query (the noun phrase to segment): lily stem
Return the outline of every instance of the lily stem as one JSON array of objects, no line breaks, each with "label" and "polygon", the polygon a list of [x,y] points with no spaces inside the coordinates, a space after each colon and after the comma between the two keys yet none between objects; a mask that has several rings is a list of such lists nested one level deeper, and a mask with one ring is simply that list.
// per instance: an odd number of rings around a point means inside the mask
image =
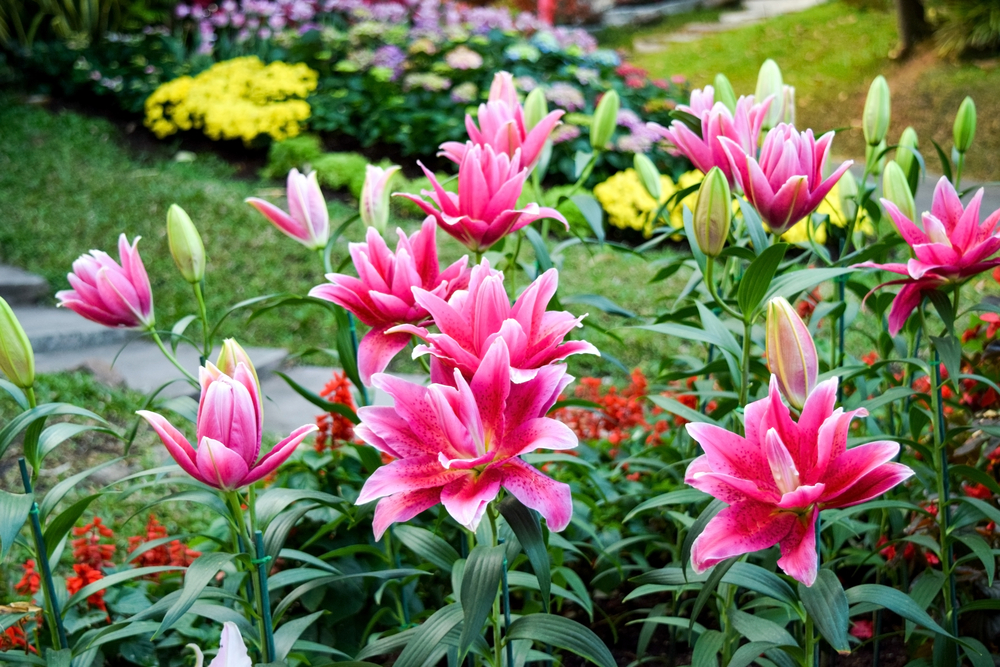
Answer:
[{"label": "lily stem", "polygon": [[[274,658],[269,650],[268,638],[271,634],[271,629],[265,626],[264,604],[270,603],[263,599],[260,575],[255,562],[257,558],[255,542],[251,536],[246,523],[241,506],[241,500],[238,491],[233,490],[226,493],[226,497],[229,503],[233,521],[236,525],[245,548],[251,560],[249,571],[251,578],[253,593],[253,605],[258,627],[261,661],[265,663],[272,662]],[[254,518],[254,513],[251,509],[251,517]],[[273,646],[273,637],[271,641]]]},{"label": "lily stem", "polygon": [[165,346],[157,331],[151,329],[150,334],[153,340],[164,355],[186,378],[197,386],[199,383],[196,377],[181,364],[178,360]]},{"label": "lily stem", "polygon": [[[39,517],[39,508],[37,502],[33,502],[32,506],[29,512],[35,549],[42,576],[41,581],[46,604],[45,614],[49,616],[49,624],[53,645],[61,649],[70,648],[62,618],[59,602],[56,596],[48,555]],[[33,494],[33,489],[24,457],[20,457],[18,461],[24,489],[26,494]]]},{"label": "lily stem", "polygon": [[212,346],[210,338],[211,330],[209,326],[206,304],[202,287],[200,281],[192,284],[199,307],[199,313],[201,321],[203,334],[203,341],[202,364],[206,361],[211,354],[212,350]]}]

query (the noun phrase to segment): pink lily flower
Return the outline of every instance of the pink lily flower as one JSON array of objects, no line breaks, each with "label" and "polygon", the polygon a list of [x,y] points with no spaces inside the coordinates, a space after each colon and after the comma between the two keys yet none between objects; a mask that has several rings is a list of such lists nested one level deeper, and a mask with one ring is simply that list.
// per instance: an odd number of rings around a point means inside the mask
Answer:
[{"label": "pink lily flower", "polygon": [[[545,143],[565,112],[561,110],[551,111],[529,131],[526,126],[523,107],[518,99],[512,76],[509,72],[500,72],[495,75],[487,102],[479,106],[477,116],[479,123],[478,128],[471,116],[466,114],[465,122],[467,131],[472,144],[483,146],[490,145],[497,153],[505,153],[512,159],[516,151],[520,148],[522,163],[530,170],[538,161]],[[444,142],[440,154],[458,164],[462,163],[470,144],[459,142]]]},{"label": "pink lily flower", "polygon": [[816,549],[816,519],[821,509],[849,507],[875,498],[914,474],[907,466],[891,462],[900,449],[898,443],[887,441],[873,442],[846,449],[851,419],[868,415],[864,408],[847,412],[835,407],[838,378],[819,383],[808,397],[797,422],[793,421],[788,408],[781,400],[777,381],[772,375],[768,397],[745,406],[745,438],[716,426],[693,422],[686,426],[691,436],[706,452],[692,462],[686,471],[685,482],[730,505],[711,520],[691,548],[692,565],[697,573],[732,557],[781,544],[781,557],[777,562],[784,572],[808,586],[814,584],[818,568]]},{"label": "pink lily flower", "polygon": [[759,159],[755,157],[756,145],[750,149],[723,136],[720,141],[729,160],[735,182],[773,233],[782,234],[814,211],[854,161],[845,161],[824,181],[822,175],[834,133],[829,132],[816,140],[811,129],[800,133],[791,125],[782,123],[768,132],[764,140]]},{"label": "pink lily flower", "polygon": [[262,430],[262,403],[255,372],[240,360],[232,376],[225,374],[209,361],[199,371],[201,394],[196,426],[197,450],[192,446],[183,434],[161,415],[145,410],[136,412],[149,423],[179,466],[189,475],[207,485],[222,490],[235,490],[257,482],[275,470],[291,456],[298,444],[317,427],[313,424],[301,426],[276,445],[270,452],[259,459]]},{"label": "pink lily flower", "polygon": [[697,118],[701,119],[704,113],[711,112],[715,105],[714,94],[714,86],[708,85],[701,89],[695,89],[691,91],[689,104],[678,104],[675,110],[687,113]]},{"label": "pink lily flower", "polygon": [[530,284],[511,306],[503,284],[503,274],[490,268],[489,261],[484,259],[481,264],[473,267],[468,289],[455,292],[449,299],[419,288],[414,289],[415,301],[429,313],[441,333],[432,333],[422,326],[402,325],[389,331],[415,335],[425,341],[428,345],[417,345],[413,351],[414,358],[427,354],[431,355],[431,382],[453,385],[456,368],[469,381],[478,370],[484,357],[498,338],[505,340],[509,353],[511,381],[520,383],[533,379],[541,368],[577,353],[600,355],[596,347],[586,341],[564,341],[571,329],[582,327],[583,316],[577,317],[566,311],[546,311],[547,305],[558,289],[558,271],[551,268]]},{"label": "pink lily flower", "polygon": [[282,232],[310,249],[324,249],[329,239],[329,213],[317,179],[316,172],[310,172],[307,177],[294,168],[288,174],[286,189],[289,213],[266,201],[252,197],[245,200],[262,214]]},{"label": "pink lily flower", "polygon": [[545,416],[564,387],[572,380],[562,365],[545,366],[532,380],[517,385],[510,381],[510,358],[505,340],[495,339],[470,382],[456,371],[453,386],[435,384],[425,387],[384,374],[374,376],[374,385],[394,398],[394,407],[362,407],[357,413],[362,422],[354,431],[364,442],[397,459],[375,471],[366,481],[356,502],[360,505],[380,498],[372,523],[377,540],[393,522],[406,521],[440,502],[459,524],[475,531],[490,501],[494,500],[502,487],[545,518],[550,530],[561,531],[568,525],[573,510],[570,486],[554,481],[523,461],[520,456],[538,449],[565,450],[578,446],[577,437],[565,424]]},{"label": "pink lily flower", "polygon": [[424,190],[420,193],[431,198],[433,205],[418,196],[405,193],[397,194],[411,200],[429,215],[434,217],[443,230],[477,253],[481,253],[508,234],[513,233],[539,219],[552,218],[562,223],[569,229],[568,223],[558,211],[532,203],[521,209],[515,209],[529,170],[521,168],[520,151],[515,150],[512,158],[489,145],[479,146],[470,142],[459,167],[457,194],[445,191],[432,172],[418,162],[433,186],[433,192]]},{"label": "pink lily flower", "polygon": [[915,257],[904,263],[877,264],[869,261],[855,266],[867,268],[877,268],[903,275],[904,279],[890,281],[878,287],[902,283],[903,287],[893,301],[888,320],[890,334],[894,336],[901,330],[914,310],[919,307],[926,293],[950,284],[956,284],[1000,264],[1000,259],[990,259],[1000,248],[1000,209],[994,212],[980,224],[980,208],[984,192],[981,187],[965,208],[953,186],[946,178],[942,177],[935,188],[931,212],[922,214],[923,230],[919,227],[886,198],[881,201],[902,237],[910,246]]},{"label": "pink lily flower", "polygon": [[701,119],[701,137],[681,121],[675,120],[665,132],[667,137],[696,168],[707,174],[713,167],[719,167],[726,176],[731,186],[736,186],[730,161],[720,142],[723,137],[732,141],[748,154],[755,154],[764,119],[773,100],[770,96],[759,104],[755,104],[753,96],[740,96],[734,114],[721,102],[716,102],[709,107],[709,95],[715,96],[709,85],[699,96],[692,95],[691,106],[681,109]]},{"label": "pink lily flower", "polygon": [[151,329],[155,323],[151,288],[146,270],[137,249],[137,244],[141,237],[136,237],[130,247],[125,234],[120,234],[118,246],[121,263],[117,263],[104,251],[92,250],[89,255],[81,255],[72,265],[73,271],[67,277],[72,289],[59,291],[56,295],[60,306],[66,307],[87,319],[109,327],[117,327]]},{"label": "pink lily flower", "polygon": [[428,318],[428,311],[415,300],[414,289],[419,288],[446,300],[456,290],[464,288],[469,281],[468,257],[464,256],[442,272],[439,268],[435,236],[436,228],[434,218],[427,218],[419,231],[408,238],[402,230],[397,229],[399,239],[394,254],[375,228],[368,228],[365,243],[350,243],[349,248],[358,277],[336,274],[326,274],[331,284],[323,284],[313,288],[308,295],[338,304],[352,313],[371,329],[361,340],[358,353],[359,374],[365,384],[370,384],[372,375],[384,371],[394,356],[406,346],[410,339],[409,333],[386,333],[391,327],[406,323],[418,323]]}]

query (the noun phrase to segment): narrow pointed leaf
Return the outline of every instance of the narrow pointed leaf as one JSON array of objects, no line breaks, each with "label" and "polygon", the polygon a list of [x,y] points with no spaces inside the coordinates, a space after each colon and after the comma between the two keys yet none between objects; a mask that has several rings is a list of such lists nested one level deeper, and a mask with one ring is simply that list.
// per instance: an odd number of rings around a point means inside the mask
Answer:
[{"label": "narrow pointed leaf", "polygon": [[523,547],[538,581],[544,612],[549,613],[551,581],[551,565],[540,522],[536,513],[525,506],[512,495],[508,495],[500,504],[499,510]]},{"label": "narrow pointed leaf", "polygon": [[829,569],[821,569],[813,586],[809,587],[799,583],[799,595],[807,612],[813,619],[820,633],[838,653],[846,654],[851,652],[848,635],[849,623],[849,606],[845,592],[837,576]]}]

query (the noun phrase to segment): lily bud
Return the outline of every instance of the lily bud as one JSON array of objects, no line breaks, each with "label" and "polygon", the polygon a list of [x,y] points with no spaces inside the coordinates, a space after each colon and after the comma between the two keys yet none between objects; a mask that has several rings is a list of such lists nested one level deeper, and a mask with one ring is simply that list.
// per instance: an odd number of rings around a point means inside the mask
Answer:
[{"label": "lily bud", "polygon": [[25,332],[9,305],[4,299],[0,298],[0,370],[15,385],[25,389],[34,385],[35,367],[33,349]]},{"label": "lily bud", "polygon": [[218,369],[228,376],[232,377],[236,372],[239,363],[243,363],[252,374],[256,382],[259,390],[260,385],[259,378],[250,357],[235,339],[230,338],[224,340],[223,344],[215,364]]},{"label": "lily bud", "polygon": [[697,201],[693,215],[693,229],[696,242],[701,251],[708,257],[717,257],[723,250],[729,233],[732,213],[730,188],[725,174],[717,167],[713,167],[706,175],[699,189]]},{"label": "lily bud", "polygon": [[784,94],[782,75],[779,67],[773,59],[767,59],[760,68],[754,98],[755,103],[763,103],[766,98],[774,97],[763,122],[763,129],[767,130],[776,126],[780,121],[782,110],[782,102]]},{"label": "lily bud", "polygon": [[811,390],[816,386],[818,373],[818,356],[815,344],[805,324],[791,305],[784,297],[778,297],[769,301],[766,325],[766,354],[769,370],[777,379],[782,394],[793,408],[801,410]]},{"label": "lily bud", "polygon": [[645,189],[655,201],[659,201],[662,195],[662,186],[660,174],[651,159],[644,154],[636,153],[634,157],[634,167],[639,176],[640,181]]},{"label": "lily bud", "polygon": [[887,163],[883,172],[882,183],[883,194],[884,198],[896,205],[902,214],[912,221],[917,220],[915,203],[905,174],[900,166],[895,162]]},{"label": "lily bud", "polygon": [[501,71],[496,73],[490,87],[488,98],[488,102],[502,101],[513,107],[517,105],[518,101],[516,87],[513,81],[513,75],[508,72]]},{"label": "lily bud", "polygon": [[900,167],[907,178],[912,194],[916,189],[920,170],[920,166],[916,154],[918,150],[918,137],[916,132],[913,127],[907,127],[903,132],[899,140],[894,160]]},{"label": "lily bud", "polygon": [[525,129],[529,132],[549,113],[546,99],[542,87],[536,87],[527,95],[524,105],[524,113]]},{"label": "lily bud", "polygon": [[973,142],[975,134],[977,117],[975,104],[971,97],[967,96],[963,101],[960,106],[954,122],[953,131],[954,147],[958,152],[963,154],[968,151]]},{"label": "lily bud", "polygon": [[596,151],[604,150],[611,138],[617,125],[617,118],[620,107],[620,98],[616,91],[612,90],[605,93],[598,105],[592,120],[590,131],[590,139],[592,148]]},{"label": "lily bud", "polygon": [[718,73],[715,78],[713,83],[715,101],[722,102],[731,113],[735,113],[737,98],[730,82],[724,74]]},{"label": "lily bud", "polygon": [[795,89],[793,86],[783,85],[783,92],[780,119],[781,122],[793,125],[795,124]]},{"label": "lily bud", "polygon": [[389,216],[389,183],[400,167],[394,165],[386,169],[368,164],[366,168],[366,176],[363,186],[359,203],[360,218],[367,227],[373,227],[384,235]]},{"label": "lily bud", "polygon": [[881,74],[875,78],[870,87],[864,108],[862,122],[863,132],[868,146],[876,146],[884,140],[887,134],[890,122],[891,109],[890,102],[890,92],[886,79]]},{"label": "lily bud", "polygon": [[858,189],[857,181],[852,173],[848,170],[843,175],[838,183],[838,195],[841,209],[846,222],[856,218],[858,207],[857,201]]},{"label": "lily bud", "polygon": [[203,242],[197,229],[186,212],[176,204],[172,204],[168,210],[167,217],[167,231],[169,248],[176,265],[185,280],[190,283],[199,283],[204,278],[206,263],[206,256]]}]

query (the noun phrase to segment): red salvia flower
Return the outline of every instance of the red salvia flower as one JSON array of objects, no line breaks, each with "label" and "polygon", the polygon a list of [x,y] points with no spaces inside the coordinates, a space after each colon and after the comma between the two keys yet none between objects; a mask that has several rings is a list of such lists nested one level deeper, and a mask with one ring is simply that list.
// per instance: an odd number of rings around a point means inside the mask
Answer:
[{"label": "red salvia flower", "polygon": [[37,654],[37,650],[27,640],[24,630],[18,625],[14,625],[0,633],[0,652],[4,652],[12,650],[20,650],[29,651]]},{"label": "red salvia flower", "polygon": [[[103,573],[98,569],[86,563],[78,563],[73,565],[75,576],[67,578],[66,583],[69,594],[72,595],[78,592],[84,587],[103,578]],[[86,601],[93,607],[99,609],[107,614],[108,612],[103,596],[105,591],[101,590],[89,595]]]},{"label": "red salvia flower", "polygon": [[[327,449],[335,449],[340,443],[355,441],[353,425],[349,419],[335,412],[329,412],[317,416],[317,424],[319,430],[316,436],[315,445],[316,451],[321,453]],[[351,390],[351,384],[345,372],[334,372],[332,380],[328,382],[320,392],[321,396],[331,403],[343,405],[353,410],[357,410]]]},{"label": "red salvia flower", "polygon": [[94,568],[98,568],[111,565],[111,559],[115,551],[115,546],[113,542],[109,544],[102,544],[101,540],[105,538],[114,539],[114,532],[102,523],[101,518],[95,516],[90,524],[77,528],[73,528],[72,532],[78,539],[72,540],[73,554],[74,560],[78,563],[90,565]]},{"label": "red salvia flower", "polygon": [[[129,537],[128,553],[132,553],[142,545],[169,536],[166,527],[159,523],[154,514],[150,514],[147,522],[145,535]],[[166,544],[160,544],[141,553],[135,560],[137,567],[145,567],[164,566],[170,563],[169,551]]]},{"label": "red salvia flower", "polygon": [[35,570],[36,564],[34,559],[29,559],[22,565],[23,573],[21,580],[15,584],[15,590],[19,595],[28,596],[32,596],[37,593],[40,587],[40,574]]},{"label": "red salvia flower", "polygon": [[860,620],[852,621],[849,633],[853,636],[863,641],[870,639],[874,636],[874,629],[872,620],[862,619]]},{"label": "red salvia flower", "polygon": [[202,554],[200,552],[190,549],[178,540],[175,540],[170,543],[169,550],[169,565],[188,567],[197,558]]}]

